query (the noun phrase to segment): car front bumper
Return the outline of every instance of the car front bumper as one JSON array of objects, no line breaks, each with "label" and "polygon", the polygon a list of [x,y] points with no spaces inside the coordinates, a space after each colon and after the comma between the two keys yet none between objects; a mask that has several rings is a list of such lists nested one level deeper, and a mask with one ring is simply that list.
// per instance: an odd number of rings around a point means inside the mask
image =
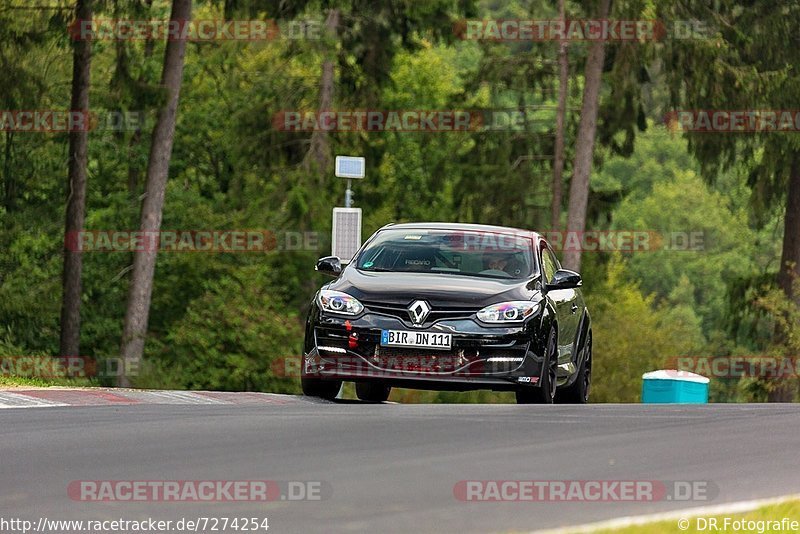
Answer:
[{"label": "car front bumper", "polygon": [[[306,352],[303,363],[303,376],[354,381],[379,381],[393,386],[420,389],[466,390],[477,389],[512,390],[522,386],[537,386],[541,375],[542,344],[536,336],[537,330],[531,321],[525,325],[505,327],[486,327],[471,319],[440,320],[421,328],[413,327],[396,317],[370,313],[351,319],[317,312],[315,319],[307,332]],[[451,350],[390,347],[380,346],[382,330],[415,330],[453,335]]]}]

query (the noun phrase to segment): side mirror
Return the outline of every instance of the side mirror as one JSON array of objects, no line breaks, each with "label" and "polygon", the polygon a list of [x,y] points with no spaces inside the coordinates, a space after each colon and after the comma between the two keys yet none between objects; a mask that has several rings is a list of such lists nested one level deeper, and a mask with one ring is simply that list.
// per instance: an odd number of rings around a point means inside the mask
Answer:
[{"label": "side mirror", "polygon": [[315,270],[321,273],[331,276],[339,276],[342,271],[342,267],[340,259],[335,256],[329,256],[318,259]]},{"label": "side mirror", "polygon": [[546,284],[546,288],[549,290],[572,289],[577,288],[582,286],[582,280],[580,274],[571,270],[559,269],[555,274],[552,281]]}]

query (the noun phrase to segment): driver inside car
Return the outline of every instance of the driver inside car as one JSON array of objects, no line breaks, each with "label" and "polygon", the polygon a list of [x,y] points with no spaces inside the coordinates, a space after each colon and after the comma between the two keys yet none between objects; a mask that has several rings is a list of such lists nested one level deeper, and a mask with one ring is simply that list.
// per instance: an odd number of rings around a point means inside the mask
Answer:
[{"label": "driver inside car", "polygon": [[506,266],[511,258],[509,254],[503,253],[485,253],[483,257],[483,264],[484,270],[503,271],[505,272]]},{"label": "driver inside car", "polygon": [[483,258],[484,270],[493,271],[501,271],[513,277],[518,277],[522,271],[522,265],[511,253],[499,254],[492,254],[486,253]]}]

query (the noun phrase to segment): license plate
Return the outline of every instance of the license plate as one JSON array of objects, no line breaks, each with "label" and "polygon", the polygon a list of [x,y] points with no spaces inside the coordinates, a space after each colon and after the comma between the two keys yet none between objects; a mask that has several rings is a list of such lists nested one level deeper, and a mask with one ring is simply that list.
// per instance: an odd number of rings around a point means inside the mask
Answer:
[{"label": "license plate", "polygon": [[445,349],[450,349],[452,342],[452,334],[395,330],[383,330],[381,338],[381,346],[392,346],[422,348]]}]

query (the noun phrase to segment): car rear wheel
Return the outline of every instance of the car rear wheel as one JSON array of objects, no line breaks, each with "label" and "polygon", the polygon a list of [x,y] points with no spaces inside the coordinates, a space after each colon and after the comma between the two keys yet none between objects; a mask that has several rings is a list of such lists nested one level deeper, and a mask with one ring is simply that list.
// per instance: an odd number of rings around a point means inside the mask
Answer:
[{"label": "car rear wheel", "polygon": [[582,349],[583,355],[582,361],[575,381],[569,386],[559,391],[555,401],[560,403],[571,404],[583,404],[588,403],[591,386],[592,372],[592,340],[590,332]]},{"label": "car rear wheel", "polygon": [[355,384],[357,396],[360,400],[374,402],[385,402],[388,398],[391,392],[391,387],[378,382],[360,382]]},{"label": "car rear wheel", "polygon": [[529,387],[522,389],[516,391],[516,399],[518,404],[553,404],[556,392],[557,384],[557,366],[558,364],[556,342],[556,332],[553,327],[549,333],[545,357],[543,364],[543,371],[540,380],[539,387]]},{"label": "car rear wheel", "polygon": [[329,400],[334,400],[338,395],[342,385],[342,382],[338,380],[324,380],[313,378],[301,378],[301,383],[303,394],[307,396],[317,397]]}]

